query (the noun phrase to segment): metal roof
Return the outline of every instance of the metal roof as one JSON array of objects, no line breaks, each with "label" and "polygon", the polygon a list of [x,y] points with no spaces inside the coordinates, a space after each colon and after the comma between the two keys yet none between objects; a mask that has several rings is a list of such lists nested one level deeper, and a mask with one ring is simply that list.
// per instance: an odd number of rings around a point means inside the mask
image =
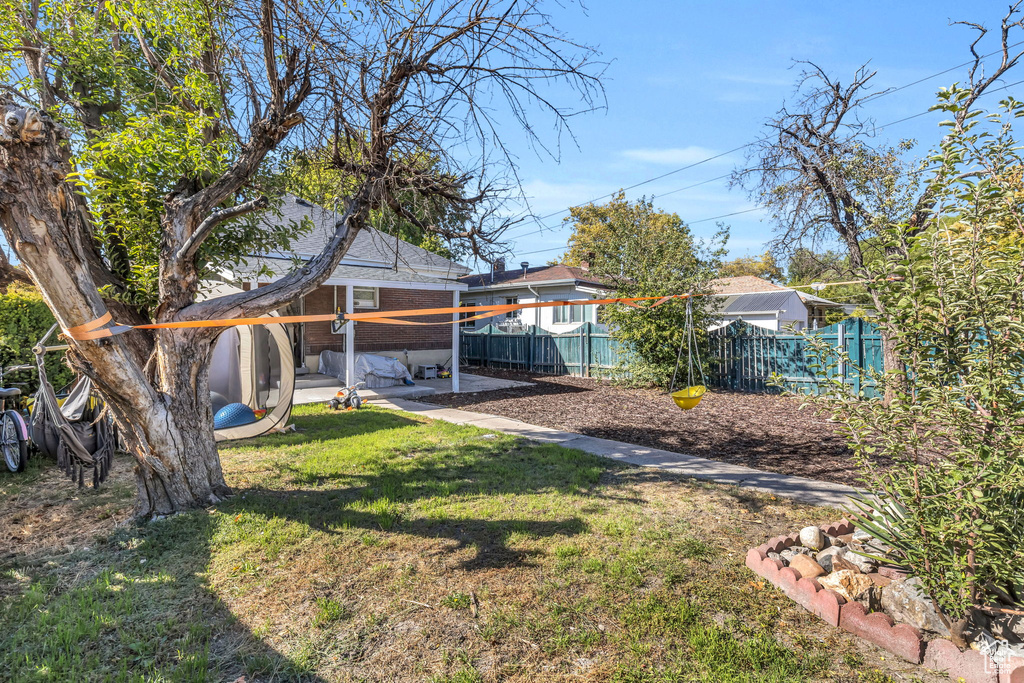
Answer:
[{"label": "metal roof", "polygon": [[721,312],[725,314],[734,313],[769,312],[774,312],[785,309],[788,301],[794,294],[794,290],[781,290],[783,291],[733,295],[726,298],[724,305]]}]

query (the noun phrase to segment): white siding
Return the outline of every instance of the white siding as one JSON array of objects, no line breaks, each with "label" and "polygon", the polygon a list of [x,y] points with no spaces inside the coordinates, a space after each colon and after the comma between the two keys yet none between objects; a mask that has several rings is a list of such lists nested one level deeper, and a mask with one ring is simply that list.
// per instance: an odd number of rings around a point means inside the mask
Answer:
[{"label": "white siding", "polygon": [[[533,303],[537,301],[536,291],[541,297],[541,301],[580,300],[588,300],[594,298],[592,291],[583,291],[571,285],[553,287],[534,284],[532,292],[528,287],[505,288],[488,291],[470,291],[462,293],[461,300],[467,304],[488,305],[497,305],[504,304],[507,297],[518,297],[519,303]],[[555,307],[541,307],[521,310],[520,323],[524,325],[535,325],[544,330],[557,334],[571,331],[580,326],[581,322],[554,324],[554,315]],[[496,324],[503,319],[499,316],[477,320],[473,329],[480,329],[489,324]],[[587,306],[583,309],[585,321],[595,322],[595,306]],[[470,331],[468,326],[462,329]]]}]

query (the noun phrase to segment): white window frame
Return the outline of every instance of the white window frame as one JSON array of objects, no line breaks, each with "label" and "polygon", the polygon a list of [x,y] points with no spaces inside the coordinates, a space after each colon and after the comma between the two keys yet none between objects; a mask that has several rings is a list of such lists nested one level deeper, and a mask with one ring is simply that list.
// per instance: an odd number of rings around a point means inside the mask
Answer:
[{"label": "white window frame", "polygon": [[[585,322],[586,312],[582,304],[572,304],[554,307],[553,311],[553,324],[569,324]],[[559,318],[566,318],[563,320]]]},{"label": "white window frame", "polygon": [[[352,286],[353,300],[353,308],[371,309],[375,309],[379,308],[379,287],[356,286]],[[372,298],[360,298],[357,294],[358,290],[368,291],[372,292]]]},{"label": "white window frame", "polygon": [[[470,328],[475,329],[477,320],[464,320],[464,318],[471,317],[476,314],[474,311],[468,311],[464,313],[459,312],[460,317],[459,328]],[[460,307],[464,307],[468,309],[478,307],[480,304],[476,302],[460,302]]]},{"label": "white window frame", "polygon": [[[518,321],[521,317],[521,309],[507,312],[503,315],[505,320]],[[511,297],[505,297],[504,300],[505,305],[514,305],[519,303],[519,296],[513,296]]]}]

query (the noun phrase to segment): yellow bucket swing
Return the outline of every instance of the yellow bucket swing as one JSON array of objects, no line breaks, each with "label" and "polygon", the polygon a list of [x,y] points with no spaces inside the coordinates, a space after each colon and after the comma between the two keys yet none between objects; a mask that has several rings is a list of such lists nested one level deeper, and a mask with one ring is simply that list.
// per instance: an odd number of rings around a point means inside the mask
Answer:
[{"label": "yellow bucket swing", "polygon": [[[686,302],[686,319],[683,339],[680,346],[670,388],[670,395],[677,406],[683,410],[689,410],[695,408],[701,401],[706,391],[706,382],[697,349],[697,337],[693,323],[692,306],[692,299],[688,298]],[[687,387],[678,391],[675,390],[676,380],[684,347],[686,347],[688,359],[687,368]],[[700,384],[694,384],[694,364],[700,377]]]}]

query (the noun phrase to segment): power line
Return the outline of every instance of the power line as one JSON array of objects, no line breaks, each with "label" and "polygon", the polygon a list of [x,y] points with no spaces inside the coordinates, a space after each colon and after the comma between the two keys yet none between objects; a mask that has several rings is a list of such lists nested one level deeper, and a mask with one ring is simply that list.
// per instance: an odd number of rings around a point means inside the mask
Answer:
[{"label": "power line", "polygon": [[[748,209],[688,222],[687,225],[693,225],[751,212],[758,210],[760,206]],[[929,114],[934,110],[930,108],[928,110],[892,121],[877,127],[876,131],[916,118]],[[730,175],[726,174],[665,193],[659,196],[664,196],[719,180]],[[998,92],[1023,84],[1024,79],[996,88],[986,90],[982,96]],[[522,256],[546,252],[567,248],[560,246],[547,249],[521,253]],[[550,227],[516,236],[520,238],[540,232],[544,229],[550,229],[557,226],[548,226]]]},{"label": "power line", "polygon": [[[623,192],[639,187],[728,155],[754,145],[758,141],[753,141],[726,151],[686,165],[621,189]],[[865,98],[863,102],[872,101],[903,90],[972,64],[977,60],[973,59],[900,86],[876,93]],[[568,209],[563,209],[535,218],[534,222],[539,223],[549,218],[565,213]],[[584,202],[578,206],[584,206],[615,195],[620,189]],[[930,110],[875,128],[877,130],[927,114]],[[524,233],[514,237],[524,237],[557,226],[542,226],[540,230]],[[984,59],[1003,52],[1001,48],[978,58]],[[1006,47],[1011,49],[1024,44],[1023,40]],[[689,188],[681,188],[660,196],[664,196]],[[1017,83],[992,91],[992,92],[1017,85]]]}]

